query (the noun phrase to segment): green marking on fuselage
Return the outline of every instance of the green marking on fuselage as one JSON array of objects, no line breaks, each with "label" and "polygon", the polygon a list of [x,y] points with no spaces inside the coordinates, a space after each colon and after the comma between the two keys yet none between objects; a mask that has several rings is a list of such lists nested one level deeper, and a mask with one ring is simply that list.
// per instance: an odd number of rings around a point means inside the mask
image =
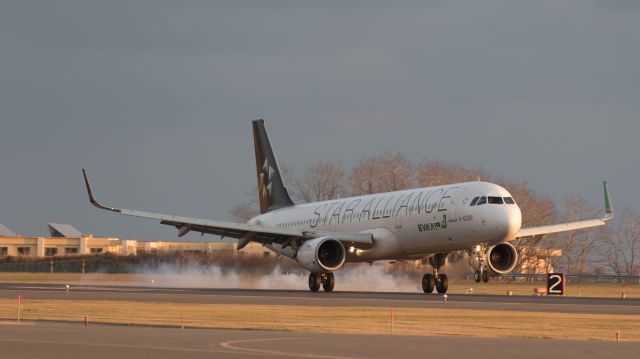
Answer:
[{"label": "green marking on fuselage", "polygon": [[448,224],[447,223],[447,219],[446,214],[445,214],[442,221],[430,222],[431,223],[418,224],[418,231],[420,232],[438,230],[446,229]]}]

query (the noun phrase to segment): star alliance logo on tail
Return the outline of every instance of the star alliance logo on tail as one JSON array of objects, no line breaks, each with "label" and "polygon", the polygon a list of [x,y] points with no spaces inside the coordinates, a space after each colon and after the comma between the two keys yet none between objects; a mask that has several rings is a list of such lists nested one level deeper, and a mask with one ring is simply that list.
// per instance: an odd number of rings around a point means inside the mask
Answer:
[{"label": "star alliance logo on tail", "polygon": [[262,186],[262,193],[263,197],[267,198],[271,197],[272,185],[272,178],[275,172],[275,170],[269,165],[268,158],[266,158],[263,165],[262,169],[262,173],[260,174],[261,178]]}]

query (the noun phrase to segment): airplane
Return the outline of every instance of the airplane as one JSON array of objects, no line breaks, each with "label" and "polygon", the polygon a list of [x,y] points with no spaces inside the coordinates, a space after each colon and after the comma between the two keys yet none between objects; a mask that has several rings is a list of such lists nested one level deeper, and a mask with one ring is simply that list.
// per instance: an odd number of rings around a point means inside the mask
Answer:
[{"label": "airplane", "polygon": [[89,200],[95,207],[124,215],[158,220],[162,224],[176,227],[179,238],[192,231],[237,239],[237,249],[241,250],[250,242],[260,243],[279,255],[291,259],[310,272],[308,282],[310,291],[317,292],[321,287],[327,292],[333,291],[335,284],[334,272],[340,270],[346,263],[413,260],[428,260],[433,272],[422,275],[422,288],[425,293],[446,293],[448,289],[448,277],[440,271],[450,251],[468,250],[476,282],[488,282],[489,278],[508,274],[516,268],[518,253],[510,241],[525,237],[539,237],[555,233],[602,226],[614,216],[606,180],[604,184],[605,213],[603,217],[573,222],[525,228],[521,228],[522,218],[520,209],[511,195],[505,188],[493,183],[477,181],[375,194],[295,205],[289,195],[264,124],[264,119],[252,121],[260,208],[260,214],[245,223],[238,223],[185,217],[109,207],[97,202],[85,170],[82,169]]}]

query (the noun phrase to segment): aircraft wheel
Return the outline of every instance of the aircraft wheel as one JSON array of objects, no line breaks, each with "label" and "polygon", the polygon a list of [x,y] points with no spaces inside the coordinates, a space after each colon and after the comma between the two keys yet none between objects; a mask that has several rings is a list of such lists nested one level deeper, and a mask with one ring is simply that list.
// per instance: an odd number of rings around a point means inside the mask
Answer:
[{"label": "aircraft wheel", "polygon": [[474,273],[474,280],[476,283],[480,283],[482,279],[481,280],[481,275],[480,270],[476,270]]},{"label": "aircraft wheel", "polygon": [[422,279],[422,288],[425,294],[426,293],[432,293],[434,288],[435,284],[434,276],[431,274],[425,274]]},{"label": "aircraft wheel", "polygon": [[322,284],[322,280],[321,275],[314,273],[310,273],[309,278],[309,289],[313,292],[317,292]]},{"label": "aircraft wheel", "polygon": [[325,292],[332,292],[334,288],[335,284],[335,278],[333,273],[326,273],[322,278],[322,285]]},{"label": "aircraft wheel", "polygon": [[446,275],[447,274],[440,274],[438,279],[435,284],[438,293],[443,294],[447,292],[448,288],[448,279]]},{"label": "aircraft wheel", "polygon": [[483,271],[482,276],[482,280],[485,284],[486,283],[489,281],[489,275],[488,271]]}]

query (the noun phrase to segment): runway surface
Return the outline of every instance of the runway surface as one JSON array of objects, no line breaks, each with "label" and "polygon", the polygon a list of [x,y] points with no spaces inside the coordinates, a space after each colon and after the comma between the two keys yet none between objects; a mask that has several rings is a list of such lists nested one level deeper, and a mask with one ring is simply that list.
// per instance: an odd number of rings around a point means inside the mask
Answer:
[{"label": "runway surface", "polygon": [[429,308],[445,306],[449,308],[494,310],[509,311],[533,311],[579,313],[640,314],[640,299],[564,297],[508,296],[476,295],[448,295],[445,303],[442,295],[417,293],[325,292],[311,293],[307,291],[279,290],[219,289],[186,289],[122,286],[71,285],[69,294],[66,294],[64,286],[59,284],[33,284],[19,283],[7,284],[0,283],[0,298],[15,298],[20,294],[26,299],[142,301],[151,302],[244,304],[269,305],[291,305],[329,307],[379,307],[402,308]]},{"label": "runway surface", "polygon": [[312,358],[327,359],[350,358],[414,358],[437,357],[454,359],[510,357],[515,358],[560,358],[564,359],[583,358],[635,358],[640,350],[640,344],[620,342],[570,341],[527,339],[505,339],[462,337],[423,337],[376,335],[321,334],[257,331],[152,328],[147,327],[99,326],[84,327],[78,324],[33,323],[17,325],[0,324],[0,357],[7,359],[51,358],[80,359],[134,358],[138,359],[187,358]]}]

